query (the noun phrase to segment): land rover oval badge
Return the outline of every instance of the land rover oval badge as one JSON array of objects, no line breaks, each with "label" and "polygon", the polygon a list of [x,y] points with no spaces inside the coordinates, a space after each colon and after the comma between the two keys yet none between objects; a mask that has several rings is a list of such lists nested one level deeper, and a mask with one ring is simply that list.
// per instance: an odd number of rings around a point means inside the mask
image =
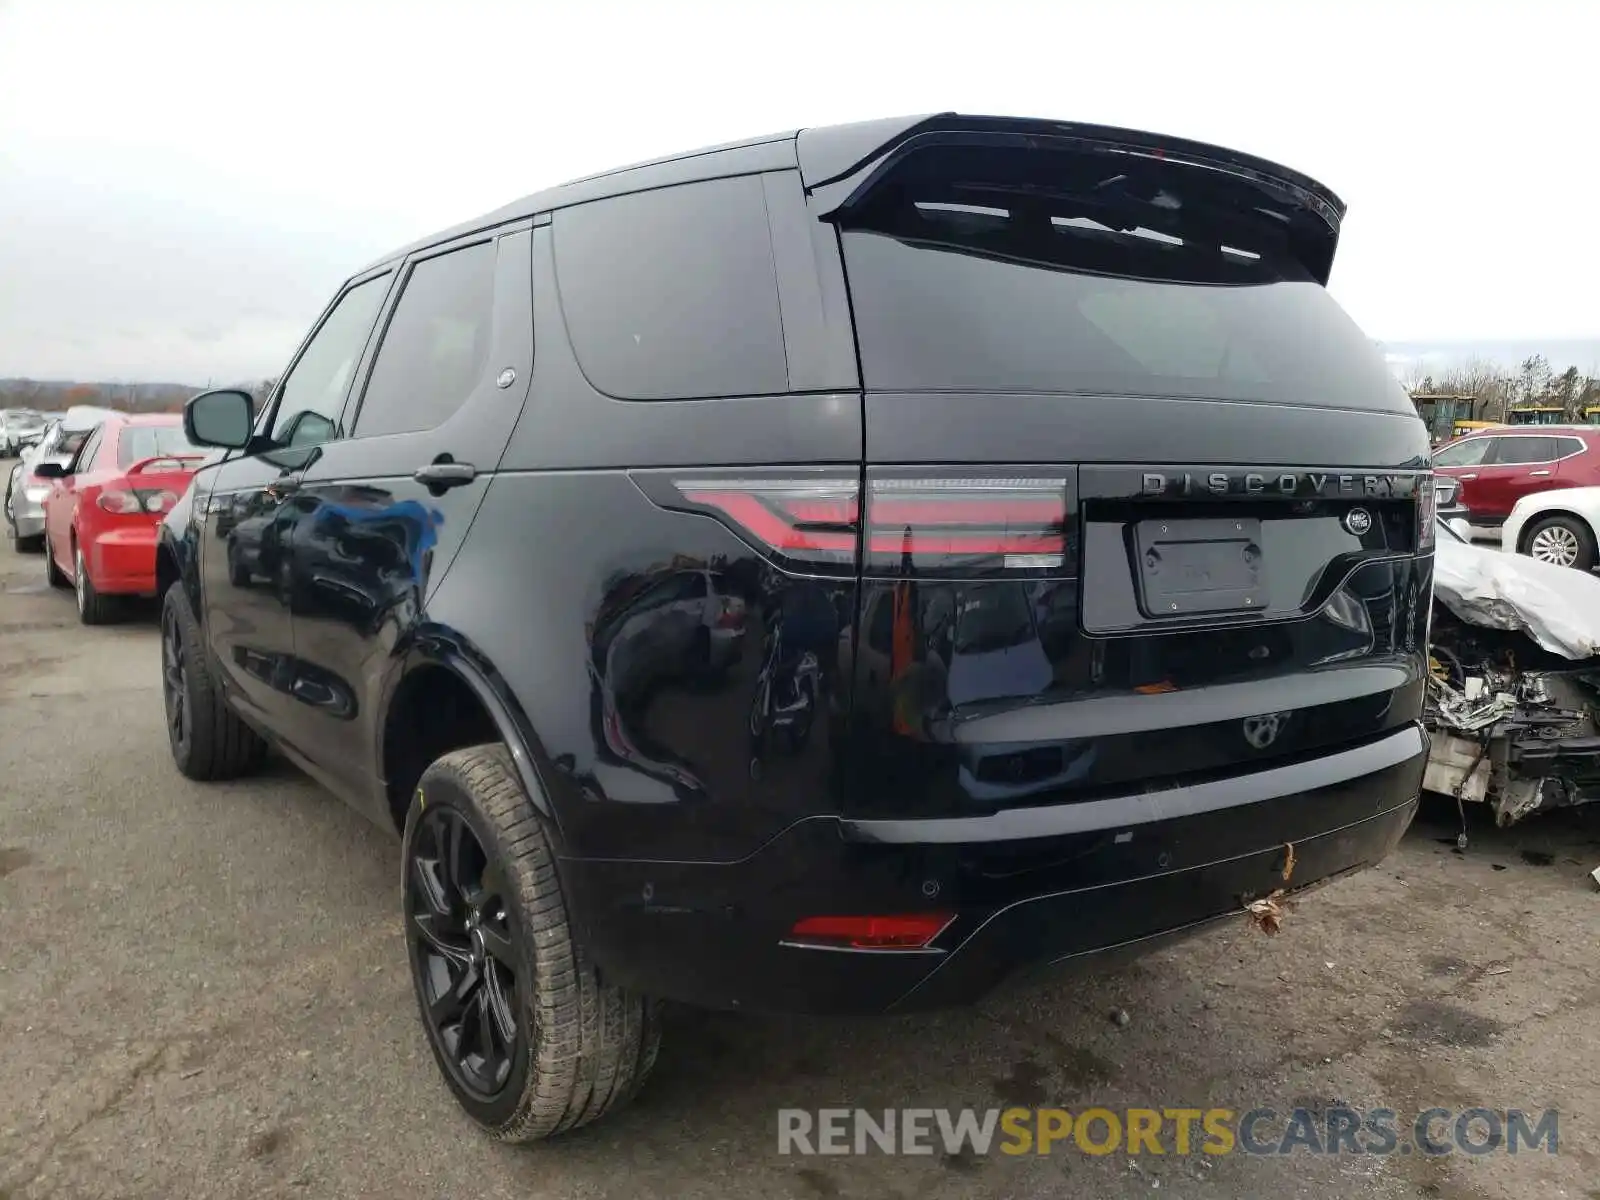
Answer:
[{"label": "land rover oval badge", "polygon": [[1344,515],[1342,523],[1345,529],[1350,533],[1356,536],[1363,536],[1372,529],[1373,520],[1369,511],[1363,508],[1357,507],[1351,509]]}]

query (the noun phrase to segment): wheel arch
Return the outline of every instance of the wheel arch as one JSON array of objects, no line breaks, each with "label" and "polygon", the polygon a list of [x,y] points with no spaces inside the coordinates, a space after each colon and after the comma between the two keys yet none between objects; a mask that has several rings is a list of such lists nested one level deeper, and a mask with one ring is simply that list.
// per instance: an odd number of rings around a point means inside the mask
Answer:
[{"label": "wheel arch", "polygon": [[[503,677],[481,653],[458,634],[440,629],[421,630],[407,648],[398,653],[377,721],[378,758],[389,810],[396,831],[403,830],[406,812],[417,781],[430,762],[444,753],[487,740],[499,740],[507,747],[523,789],[559,847],[561,843],[559,820],[544,778],[540,745],[526,714]],[[443,721],[420,722],[429,708],[445,710]]]}]

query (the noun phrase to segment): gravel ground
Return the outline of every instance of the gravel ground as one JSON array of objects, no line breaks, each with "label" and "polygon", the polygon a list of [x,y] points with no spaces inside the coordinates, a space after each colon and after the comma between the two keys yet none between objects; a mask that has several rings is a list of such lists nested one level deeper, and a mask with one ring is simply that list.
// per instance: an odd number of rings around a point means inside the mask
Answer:
[{"label": "gravel ground", "polygon": [[[1469,849],[1455,853],[1453,811],[1427,811],[1389,861],[1304,899],[1272,939],[1239,922],[1118,971],[997,994],[975,1009],[909,1018],[835,1022],[671,1012],[658,1071],[637,1104],[594,1128],[533,1149],[489,1143],[457,1111],[437,1077],[414,1011],[397,918],[398,844],[283,765],[244,785],[195,786],[172,769],[162,729],[155,622],[147,611],[108,629],[79,628],[68,595],[45,589],[41,558],[0,549],[0,1200],[54,1197],[683,1197],[850,1198],[1100,1196],[1600,1197],[1599,899],[1585,873],[1600,863],[1600,821],[1568,813],[1504,832],[1474,821]],[[897,1158],[779,1156],[776,1112],[781,1107],[1063,1105],[1323,1108],[1340,1102],[1412,1112],[1431,1106],[1561,1109],[1559,1154],[1244,1157],[1088,1155]]]}]

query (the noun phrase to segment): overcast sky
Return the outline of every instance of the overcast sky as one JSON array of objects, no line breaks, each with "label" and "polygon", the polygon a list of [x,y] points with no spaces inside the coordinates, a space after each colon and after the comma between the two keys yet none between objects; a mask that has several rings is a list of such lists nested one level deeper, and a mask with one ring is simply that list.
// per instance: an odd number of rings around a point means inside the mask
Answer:
[{"label": "overcast sky", "polygon": [[343,276],[396,245],[574,175],[719,141],[811,124],[940,110],[1045,116],[1135,126],[1213,141],[1279,160],[1322,179],[1351,205],[1331,290],[1372,337],[1390,340],[1599,338],[1595,46],[1600,43],[1600,3],[1511,3],[1203,2],[1089,4],[1044,0],[669,3],[587,0],[539,3],[212,0],[194,5],[145,0],[0,0],[0,375],[202,382],[275,373]]}]

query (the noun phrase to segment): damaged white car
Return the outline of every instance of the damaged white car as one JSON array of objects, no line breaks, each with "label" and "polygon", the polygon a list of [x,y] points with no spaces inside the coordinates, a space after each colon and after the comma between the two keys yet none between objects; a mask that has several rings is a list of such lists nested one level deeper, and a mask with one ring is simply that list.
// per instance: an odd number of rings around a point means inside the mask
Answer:
[{"label": "damaged white car", "polygon": [[1595,714],[1600,704],[1600,578],[1531,558],[1472,545],[1441,524],[1437,538],[1429,690],[1425,716],[1433,741],[1423,787],[1463,801],[1490,803],[1499,825],[1509,825],[1537,811],[1600,800],[1600,733]]}]

